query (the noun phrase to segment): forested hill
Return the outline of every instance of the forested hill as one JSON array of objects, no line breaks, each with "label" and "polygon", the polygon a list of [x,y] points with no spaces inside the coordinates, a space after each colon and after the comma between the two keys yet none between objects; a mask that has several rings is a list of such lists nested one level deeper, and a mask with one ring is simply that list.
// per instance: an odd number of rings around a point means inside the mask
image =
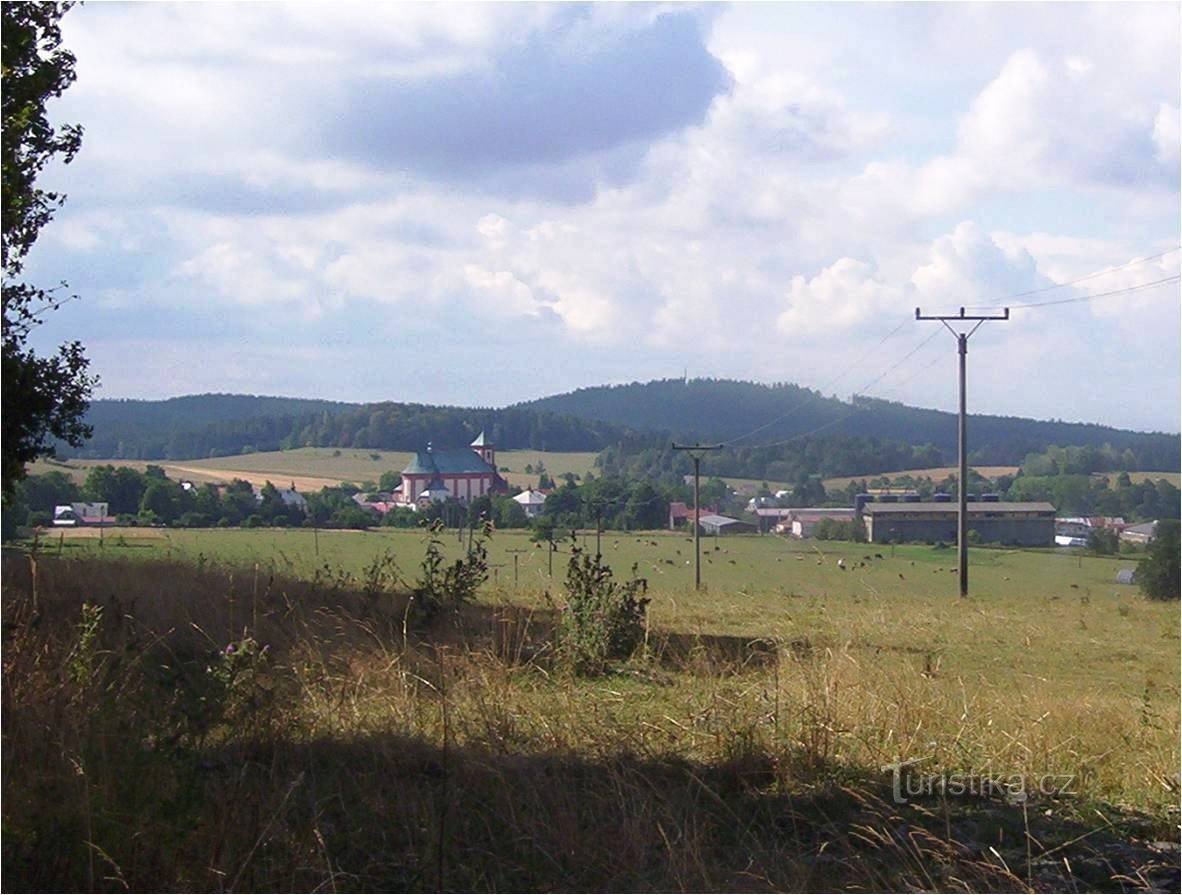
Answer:
[{"label": "forested hill", "polygon": [[482,429],[498,447],[564,451],[597,451],[627,435],[626,427],[527,408],[465,408],[395,403],[357,404],[315,400],[216,394],[180,397],[162,401],[95,400],[86,416],[95,433],[81,450],[58,443],[57,456],[126,459],[188,459],[308,446],[352,447],[397,450],[420,450],[428,441],[447,446],[467,445]]},{"label": "forested hill", "polygon": [[[676,379],[582,389],[517,405],[521,408],[549,411],[641,429],[666,430],[685,440],[724,441],[754,432],[738,444],[752,446],[780,441],[820,430],[822,435],[853,435],[897,441],[912,445],[931,444],[946,456],[954,458],[957,446],[956,415],[863,397],[849,403],[791,384],[762,384],[730,380],[698,379],[687,381]],[[969,431],[972,459],[977,464],[1017,465],[1027,454],[1044,450],[1048,445],[1107,446],[1130,451],[1127,461],[1130,469],[1175,470],[1180,462],[1178,435],[1136,432],[1097,425],[970,414]]]}]

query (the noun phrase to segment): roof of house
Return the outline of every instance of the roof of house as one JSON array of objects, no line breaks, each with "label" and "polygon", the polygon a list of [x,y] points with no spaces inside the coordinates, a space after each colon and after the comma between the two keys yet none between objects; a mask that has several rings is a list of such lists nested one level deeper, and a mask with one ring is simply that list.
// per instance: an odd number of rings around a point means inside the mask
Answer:
[{"label": "roof of house", "polygon": [[513,497],[512,499],[522,505],[543,505],[547,496],[543,493],[532,489],[528,489]]},{"label": "roof of house", "polygon": [[479,434],[469,445],[473,447],[478,447],[489,446],[490,443],[486,439],[485,432],[482,430]]},{"label": "roof of house", "polygon": [[[957,503],[922,502],[902,503],[883,503],[871,502],[864,506],[862,512],[868,515],[902,515],[926,513],[944,513],[953,515],[957,513]],[[1053,516],[1056,508],[1048,502],[988,502],[979,501],[966,503],[969,516],[990,513],[1048,513]]]},{"label": "roof of house", "polygon": [[791,517],[793,521],[816,522],[825,519],[854,519],[856,514],[854,508],[804,508],[794,510]]},{"label": "roof of house", "polygon": [[469,448],[449,450],[430,450],[417,452],[402,473],[406,475],[436,475],[475,473],[484,473],[496,475],[496,470],[478,454]]},{"label": "roof of house", "polygon": [[740,520],[716,514],[700,516],[699,523],[703,525],[718,526],[720,527],[726,525],[740,523]]},{"label": "roof of house", "polygon": [[1131,533],[1151,535],[1155,533],[1157,522],[1155,521],[1126,526],[1125,531]]},{"label": "roof of house", "polygon": [[[672,502],[670,505],[670,514],[672,518],[692,518],[694,514],[694,509],[681,502]],[[707,514],[711,514],[715,512],[715,508],[704,505],[701,509],[703,520]]]}]

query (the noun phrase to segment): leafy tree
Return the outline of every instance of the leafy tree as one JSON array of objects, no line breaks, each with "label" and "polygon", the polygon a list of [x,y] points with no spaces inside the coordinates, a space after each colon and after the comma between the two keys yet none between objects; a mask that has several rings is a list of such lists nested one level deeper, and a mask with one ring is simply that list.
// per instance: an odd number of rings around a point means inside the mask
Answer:
[{"label": "leafy tree", "polygon": [[82,131],[78,124],[53,128],[45,114],[46,100],[59,96],[75,80],[74,55],[62,47],[59,22],[69,3],[3,3],[2,8],[2,106],[3,110],[2,167],[3,194],[2,379],[4,406],[0,444],[0,473],[3,493],[10,496],[14,483],[25,475],[25,465],[37,457],[52,452],[51,438],[61,439],[78,448],[92,431],[82,422],[95,379],[87,375],[88,362],[78,341],[62,345],[55,356],[38,356],[27,343],[30,333],[45,313],[60,306],[67,299],[55,290],[45,290],[20,281],[25,257],[65,197],[36,187],[37,178],[51,160],[69,163],[80,147]]},{"label": "leafy tree", "polygon": [[27,477],[16,485],[16,495],[30,510],[52,512],[55,506],[79,500],[80,492],[78,486],[66,475],[59,471],[52,471],[43,475]]},{"label": "leafy tree", "polygon": [[135,470],[128,467],[116,467],[109,465],[91,468],[82,487],[82,497],[88,501],[106,501],[109,505],[109,510],[113,515],[134,514],[139,511],[143,495],[147,486],[146,478]]},{"label": "leafy tree", "polygon": [[1152,599],[1159,600],[1180,599],[1180,547],[1179,524],[1178,520],[1160,520],[1156,526],[1154,540],[1149,544],[1147,556],[1138,564],[1135,578],[1145,595]]},{"label": "leafy tree", "polygon": [[150,512],[156,520],[168,525],[176,520],[186,508],[183,489],[174,482],[152,478],[144,492],[140,506],[141,518]]}]

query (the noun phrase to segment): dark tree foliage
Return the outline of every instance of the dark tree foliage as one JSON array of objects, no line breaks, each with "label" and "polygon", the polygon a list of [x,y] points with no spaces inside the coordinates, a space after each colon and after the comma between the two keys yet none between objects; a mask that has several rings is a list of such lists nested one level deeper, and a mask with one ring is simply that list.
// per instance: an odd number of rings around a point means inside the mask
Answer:
[{"label": "dark tree foliage", "polygon": [[1140,562],[1137,569],[1135,579],[1147,597],[1159,600],[1175,600],[1180,598],[1180,573],[1182,569],[1179,527],[1178,520],[1161,520],[1156,526],[1154,539],[1149,546],[1147,557]]},{"label": "dark tree foliage", "polygon": [[8,497],[28,462],[51,451],[54,437],[78,447],[90,433],[82,418],[95,380],[87,375],[88,362],[78,341],[61,346],[55,356],[38,356],[27,344],[28,336],[46,312],[57,308],[65,299],[55,290],[45,290],[19,281],[28,252],[65,197],[36,187],[36,180],[53,158],[68,164],[80,147],[82,131],[78,124],[54,128],[46,118],[45,103],[60,95],[75,79],[73,54],[62,47],[59,22],[69,3],[3,3],[2,10],[2,84],[3,269],[2,378],[4,401],[2,424],[2,489]]},{"label": "dark tree foliage", "polygon": [[[467,408],[386,402],[362,405],[322,401],[242,395],[198,395],[159,401],[94,401],[87,418],[95,433],[80,456],[126,459],[182,459],[239,454],[248,448],[265,451],[311,446],[383,450],[422,450],[429,441],[437,447],[462,447],[482,431],[500,449],[526,448],[557,451],[597,451],[626,433],[621,427],[534,410]],[[63,446],[59,453],[71,453]]]}]

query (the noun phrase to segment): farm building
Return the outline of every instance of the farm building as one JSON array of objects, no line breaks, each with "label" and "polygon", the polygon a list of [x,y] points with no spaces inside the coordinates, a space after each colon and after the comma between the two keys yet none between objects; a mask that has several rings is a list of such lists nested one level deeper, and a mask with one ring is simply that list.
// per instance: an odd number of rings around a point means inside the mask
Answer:
[{"label": "farm building", "polygon": [[823,520],[828,519],[838,522],[849,522],[856,519],[854,508],[797,508],[790,510],[790,516],[777,526],[776,530],[781,533],[788,534],[795,538],[801,539],[813,537],[817,525]]},{"label": "farm building", "polygon": [[1118,533],[1126,527],[1126,521],[1121,517],[1092,516],[1094,517],[1058,517],[1055,521],[1055,531],[1057,536],[1063,536],[1086,539],[1091,532],[1100,529],[1110,529]]},{"label": "farm building", "polygon": [[710,535],[723,535],[755,532],[756,528],[753,524],[717,514],[702,515],[698,521],[703,534]]},{"label": "farm building", "polygon": [[105,502],[87,503],[75,502],[55,506],[52,525],[62,527],[74,527],[92,525],[114,524],[117,520],[109,514],[109,504]]},{"label": "farm building", "polygon": [[[863,506],[862,514],[869,541],[876,543],[898,541],[955,542],[957,538],[957,504],[936,502],[885,503],[873,502]],[[982,542],[1029,546],[1051,546],[1055,541],[1055,508],[1048,502],[970,502],[967,507],[969,531],[976,531]]]},{"label": "farm building", "polygon": [[467,449],[435,451],[429,442],[426,451],[418,451],[401,474],[402,483],[394,492],[396,501],[402,505],[416,507],[422,504],[455,498],[464,504],[480,496],[507,489],[506,483],[496,470],[494,448],[482,431]]},{"label": "farm building", "polygon": [[758,526],[761,533],[777,529],[790,518],[794,511],[790,508],[764,506],[756,508],[753,511],[757,519]]},{"label": "farm building", "polygon": [[1127,526],[1120,534],[1120,539],[1128,543],[1139,544],[1148,544],[1154,539],[1157,522],[1150,522]]},{"label": "farm building", "polygon": [[542,512],[546,497],[546,494],[540,491],[532,489],[528,489],[511,498],[516,502],[521,505],[527,518],[533,518],[537,516]]},{"label": "farm building", "polygon": [[[673,530],[680,527],[691,526],[694,515],[694,509],[681,502],[671,502],[669,510],[669,529]],[[704,506],[700,509],[702,517],[716,513],[716,507]]]}]

